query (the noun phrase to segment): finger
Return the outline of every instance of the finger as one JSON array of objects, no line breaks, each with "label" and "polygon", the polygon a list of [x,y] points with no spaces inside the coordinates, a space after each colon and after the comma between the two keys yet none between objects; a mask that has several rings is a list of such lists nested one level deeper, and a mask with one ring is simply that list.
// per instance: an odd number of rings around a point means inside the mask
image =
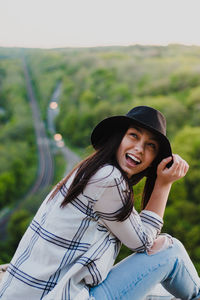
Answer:
[{"label": "finger", "polygon": [[180,165],[178,171],[178,175],[180,178],[184,176],[185,174],[185,163],[184,162],[180,162]]},{"label": "finger", "polygon": [[188,163],[184,160],[182,160],[181,164],[181,168],[180,172],[181,170],[180,174],[182,177],[185,176],[185,175],[187,172],[189,168],[189,167]]},{"label": "finger", "polygon": [[174,158],[174,164],[172,169],[171,167],[171,174],[172,176],[177,178],[178,179],[183,178],[181,177],[185,176],[185,169],[186,163],[179,155],[175,155]]},{"label": "finger", "polygon": [[168,157],[162,160],[158,166],[157,170],[158,168],[158,171],[164,170],[165,169],[167,164],[172,160],[172,159],[171,155],[170,157]]},{"label": "finger", "polygon": [[179,178],[183,176],[185,163],[184,161],[179,155],[175,155],[176,163],[175,176],[176,174]]},{"label": "finger", "polygon": [[173,154],[173,163],[170,169],[171,169],[172,174],[177,174],[175,173],[179,172],[180,164],[180,158],[177,154]]},{"label": "finger", "polygon": [[189,167],[188,163],[179,156],[180,155],[175,155],[174,158],[175,164],[173,172],[175,176],[176,175],[180,178],[184,176],[187,172],[189,168]]}]

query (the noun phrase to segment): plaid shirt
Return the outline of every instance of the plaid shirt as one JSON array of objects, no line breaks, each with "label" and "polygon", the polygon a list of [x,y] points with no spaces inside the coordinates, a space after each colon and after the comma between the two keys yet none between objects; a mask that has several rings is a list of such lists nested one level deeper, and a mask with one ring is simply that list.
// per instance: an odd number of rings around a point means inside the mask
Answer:
[{"label": "plaid shirt", "polygon": [[120,248],[121,242],[133,250],[139,252],[150,248],[163,225],[162,219],[156,214],[150,211],[143,210],[139,215],[134,208],[129,218],[122,222],[118,222],[115,217],[115,213],[123,206],[127,192],[127,186],[119,170],[111,165],[106,165],[98,171],[90,180],[83,193],[62,209],[60,206],[73,179],[73,175],[52,200],[48,201],[49,195],[45,199],[24,235],[9,266],[0,286],[0,300],[37,300],[41,299],[48,300],[80,300],[89,299],[89,286],[97,285],[104,280],[112,267]]}]

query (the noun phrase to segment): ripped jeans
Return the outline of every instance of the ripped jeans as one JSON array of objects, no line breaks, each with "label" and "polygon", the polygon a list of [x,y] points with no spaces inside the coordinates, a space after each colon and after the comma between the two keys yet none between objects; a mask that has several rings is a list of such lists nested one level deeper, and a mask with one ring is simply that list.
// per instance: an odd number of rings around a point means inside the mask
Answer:
[{"label": "ripped jeans", "polygon": [[90,299],[101,300],[116,300],[120,299],[129,300],[140,300],[145,299],[145,296],[160,282],[166,290],[177,298],[184,299],[200,299],[200,279],[183,245],[178,240],[167,235],[164,235],[165,239],[160,246],[158,242],[147,254],[146,252],[133,254],[114,266],[109,273],[106,279],[101,284],[90,289]]}]

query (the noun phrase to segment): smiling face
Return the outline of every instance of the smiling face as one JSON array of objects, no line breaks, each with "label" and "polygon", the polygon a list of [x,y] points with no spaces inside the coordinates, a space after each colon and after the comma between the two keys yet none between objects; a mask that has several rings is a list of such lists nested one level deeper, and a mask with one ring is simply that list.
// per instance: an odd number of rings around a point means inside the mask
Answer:
[{"label": "smiling face", "polygon": [[159,150],[159,143],[154,134],[147,130],[143,128],[135,126],[136,127],[130,127],[125,134],[117,151],[116,156],[117,161],[122,170],[126,173],[129,178],[134,175],[139,173],[149,167],[152,163],[158,154]]}]

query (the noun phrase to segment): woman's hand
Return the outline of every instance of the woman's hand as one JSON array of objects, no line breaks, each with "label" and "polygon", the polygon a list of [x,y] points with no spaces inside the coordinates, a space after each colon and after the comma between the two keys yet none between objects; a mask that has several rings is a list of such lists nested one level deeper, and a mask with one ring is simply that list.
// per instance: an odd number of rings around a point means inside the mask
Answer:
[{"label": "woman's hand", "polygon": [[182,159],[179,155],[173,155],[173,163],[169,169],[167,165],[172,159],[172,157],[169,157],[161,161],[157,168],[157,176],[152,194],[145,208],[146,209],[152,211],[156,213],[162,218],[163,218],[164,213],[169,193],[173,182],[185,176],[189,168],[189,166],[186,161]]},{"label": "woman's hand", "polygon": [[189,164],[178,155],[177,154],[173,154],[173,163],[170,168],[167,168],[167,164],[172,160],[172,157],[169,157],[161,161],[157,168],[157,181],[159,181],[159,183],[164,185],[167,184],[171,184],[177,180],[185,176],[189,168]]}]

